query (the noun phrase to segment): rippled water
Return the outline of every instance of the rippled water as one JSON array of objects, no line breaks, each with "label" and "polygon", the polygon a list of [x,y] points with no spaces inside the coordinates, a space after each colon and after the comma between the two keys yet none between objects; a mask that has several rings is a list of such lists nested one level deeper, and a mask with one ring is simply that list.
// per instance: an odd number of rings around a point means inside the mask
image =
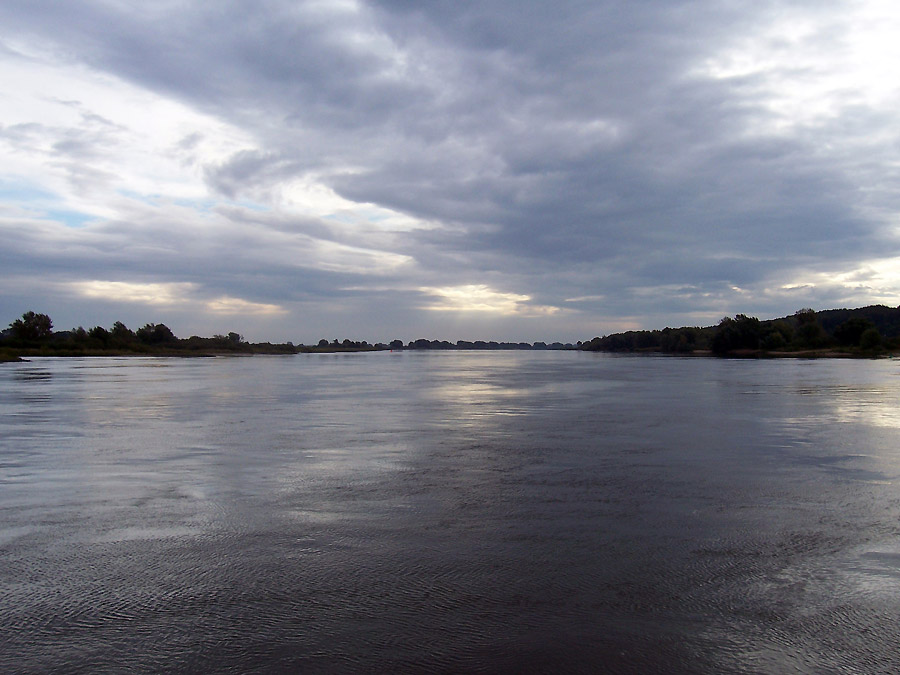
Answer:
[{"label": "rippled water", "polygon": [[900,668],[900,364],[896,361],[748,361],[610,356],[565,352],[450,352],[199,359],[47,359],[0,366],[0,672],[396,672],[897,672]]}]

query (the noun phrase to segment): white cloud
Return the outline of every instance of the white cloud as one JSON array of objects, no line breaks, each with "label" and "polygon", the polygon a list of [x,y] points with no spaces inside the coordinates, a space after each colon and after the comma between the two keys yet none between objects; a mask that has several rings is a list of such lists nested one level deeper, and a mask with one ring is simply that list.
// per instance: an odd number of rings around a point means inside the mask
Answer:
[{"label": "white cloud", "polygon": [[275,304],[257,303],[248,301],[238,298],[223,296],[206,302],[206,308],[214,314],[247,316],[270,315],[274,315],[285,314],[287,310],[280,306]]},{"label": "white cloud", "polygon": [[92,280],[70,283],[70,288],[83,297],[123,303],[137,303],[149,305],[166,306],[184,305],[191,302],[196,285],[191,283],[140,283]]},{"label": "white cloud", "polygon": [[183,310],[220,315],[264,316],[285,314],[287,310],[278,304],[253,302],[241,298],[224,295],[206,300],[202,298],[201,290],[198,284],[186,282],[171,283],[147,283],[94,280],[68,283],[67,287],[81,297],[117,303],[140,304],[157,307]]},{"label": "white cloud", "polygon": [[870,304],[900,305],[900,257],[866,261],[845,271],[800,270],[782,283],[765,291],[770,295],[789,295],[815,298],[817,294],[824,294],[848,307]]},{"label": "white cloud", "polygon": [[560,312],[560,308],[531,304],[531,296],[499,292],[484,285],[464,285],[464,286],[433,288],[420,288],[422,292],[434,297],[436,301],[425,306],[427,310],[457,312],[486,312],[502,315],[519,315],[530,316],[551,315]]},{"label": "white cloud", "polygon": [[861,106],[880,107],[896,105],[900,97],[900,84],[895,76],[895,65],[900,59],[900,6],[889,0],[866,0],[822,7],[777,5],[761,26],[736,34],[727,46],[706,59],[696,73],[719,80],[743,81],[742,87],[757,90],[760,102],[770,114],[758,120],[760,133],[787,134],[799,127],[815,125],[832,121],[848,109]]},{"label": "white cloud", "polygon": [[163,194],[169,199],[203,199],[207,193],[202,174],[202,166],[224,159],[239,148],[253,145],[252,135],[173,100],[76,63],[60,62],[57,54],[31,53],[18,59],[0,59],[0,79],[7,83],[7,95],[0,97],[0,119],[3,125],[0,143],[4,159],[1,177],[34,185],[53,195],[64,208],[104,217],[113,217],[117,214],[109,205],[110,199],[121,194],[150,196]]}]

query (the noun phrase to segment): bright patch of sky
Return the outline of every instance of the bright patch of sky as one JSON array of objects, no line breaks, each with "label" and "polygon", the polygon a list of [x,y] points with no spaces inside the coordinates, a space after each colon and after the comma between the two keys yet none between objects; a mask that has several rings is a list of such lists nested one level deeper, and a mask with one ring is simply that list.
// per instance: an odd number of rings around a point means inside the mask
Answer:
[{"label": "bright patch of sky", "polygon": [[425,308],[432,311],[471,312],[484,312],[501,315],[552,315],[562,310],[558,308],[531,304],[531,296],[496,291],[484,285],[465,285],[465,286],[419,289],[425,294],[433,297],[435,301],[426,305]]},{"label": "bright patch of sky", "polygon": [[359,205],[344,199],[312,175],[304,175],[275,185],[269,205],[246,199],[231,200],[210,192],[203,171],[257,147],[253,135],[173,100],[79,64],[66,63],[59,53],[38,51],[26,44],[7,45],[19,58],[0,60],[0,79],[9,85],[0,97],[0,115],[4,155],[3,180],[20,182],[24,187],[13,193],[8,187],[2,194],[7,201],[38,201],[58,204],[47,212],[65,214],[63,221],[71,224],[75,213],[82,213],[81,223],[92,215],[109,218],[117,216],[114,197],[157,203],[164,201],[204,211],[219,201],[259,210],[277,209],[389,229],[408,229],[418,224],[411,218],[371,204]]},{"label": "bright patch of sky", "polygon": [[237,297],[222,296],[210,299],[198,297],[199,286],[193,283],[142,283],[103,281],[96,280],[87,282],[76,282],[69,286],[75,294],[90,298],[111,302],[186,309],[193,311],[206,311],[218,315],[258,316],[284,314],[286,309],[274,304],[253,302]]},{"label": "bright patch of sky", "polygon": [[776,4],[771,7],[769,16],[757,29],[737,36],[717,53],[709,57],[698,71],[699,74],[722,80],[745,80],[746,86],[758,89],[770,114],[760,120],[759,133],[788,133],[796,127],[826,123],[838,117],[845,109],[863,105],[878,107],[900,103],[900,82],[895,76],[896,65],[900,60],[900,6],[889,0],[866,0],[846,4],[842,12],[834,12],[834,3],[823,3],[821,7],[806,5]]}]

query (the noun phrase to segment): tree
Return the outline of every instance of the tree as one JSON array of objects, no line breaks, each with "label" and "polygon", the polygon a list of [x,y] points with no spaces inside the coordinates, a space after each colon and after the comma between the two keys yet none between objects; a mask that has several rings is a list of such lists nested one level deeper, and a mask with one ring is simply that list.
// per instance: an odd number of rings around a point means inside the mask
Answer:
[{"label": "tree", "polygon": [[767,333],[762,339],[760,344],[762,349],[769,351],[773,351],[782,349],[788,344],[782,333],[776,330],[774,330]]},{"label": "tree", "polygon": [[816,313],[814,309],[808,307],[806,308],[802,308],[796,311],[794,316],[800,324],[815,322],[817,321]]},{"label": "tree", "polygon": [[170,329],[164,324],[157,324],[149,323],[136,331],[137,340],[145,344],[152,345],[175,342],[177,339]]},{"label": "tree", "polygon": [[733,319],[726,317],[721,320],[713,337],[711,347],[713,352],[717,354],[725,354],[733,350],[748,349],[759,349],[761,329],[759,318],[753,317],[748,317],[742,314],[737,314]]},{"label": "tree", "polygon": [[882,343],[882,337],[879,331],[874,326],[865,330],[860,337],[860,348],[865,351],[874,351],[880,348]]},{"label": "tree", "polygon": [[52,333],[52,322],[49,316],[45,314],[37,314],[31,310],[22,315],[22,318],[14,321],[9,326],[14,338],[22,341],[29,342],[37,341],[49,337]]},{"label": "tree", "polygon": [[875,324],[867,318],[861,317],[853,317],[840,324],[834,331],[834,336],[840,345],[845,346],[858,346],[864,333],[871,328],[875,328]]},{"label": "tree", "polygon": [[122,322],[118,321],[114,323],[114,324],[111,330],[111,334],[114,339],[120,342],[132,342],[135,338],[135,333],[129,329]]},{"label": "tree", "polygon": [[787,348],[794,336],[794,329],[789,323],[783,320],[779,320],[771,323],[764,329],[760,345],[762,349],[769,351],[781,350]]},{"label": "tree", "polygon": [[828,338],[819,322],[815,311],[809,308],[804,308],[794,313],[799,325],[797,332],[797,339],[801,347],[809,349],[813,349],[825,346],[828,342]]},{"label": "tree", "polygon": [[105,346],[109,343],[111,336],[110,332],[99,326],[95,326],[88,331],[89,337],[98,341]]}]

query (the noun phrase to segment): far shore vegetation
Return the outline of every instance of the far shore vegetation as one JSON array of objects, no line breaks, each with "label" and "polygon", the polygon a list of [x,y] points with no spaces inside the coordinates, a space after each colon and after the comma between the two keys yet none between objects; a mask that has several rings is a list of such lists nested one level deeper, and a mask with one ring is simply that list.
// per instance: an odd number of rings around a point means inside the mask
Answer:
[{"label": "far shore vegetation", "polygon": [[148,323],[134,331],[117,321],[108,329],[100,326],[55,331],[49,315],[27,311],[0,333],[0,362],[16,361],[31,356],[120,356],[124,355],[197,356],[355,352],[397,350],[576,350],[626,353],[651,353],[748,357],[874,357],[900,353],[900,308],[876,305],[861,308],[818,311],[803,308],[790,316],[762,321],[742,314],[724,318],[715,326],[670,328],[615,333],[575,344],[568,343],[471,341],[417,340],[407,342],[397,339],[387,343],[370,343],[366,341],[320,339],[316,345],[285,343],[251,343],[235,332],[205,337],[178,338],[164,323]]},{"label": "far shore vegetation", "polygon": [[589,351],[684,354],[741,357],[871,357],[900,353],[900,308],[875,305],[854,309],[838,309],[819,311],[807,308],[799,310],[792,315],[776,319],[764,320],[740,314],[722,319],[716,326],[671,328],[623,332],[595,338],[580,345],[581,349]]},{"label": "far shore vegetation", "polygon": [[321,339],[314,345],[287,343],[252,343],[236,332],[205,337],[177,338],[169,327],[162,323],[149,323],[133,331],[121,322],[115,322],[109,329],[99,326],[88,329],[81,327],[54,332],[52,319],[46,314],[27,311],[0,334],[0,361],[15,361],[32,356],[113,356],[136,355],[173,356],[204,356],[355,352],[398,350],[456,350],[460,349],[491,350],[542,349],[553,350],[577,349],[578,345],[559,343],[518,343],[487,341],[460,341],[453,343],[440,340],[419,339],[405,343],[399,339],[388,343],[374,343],[345,339]]}]

